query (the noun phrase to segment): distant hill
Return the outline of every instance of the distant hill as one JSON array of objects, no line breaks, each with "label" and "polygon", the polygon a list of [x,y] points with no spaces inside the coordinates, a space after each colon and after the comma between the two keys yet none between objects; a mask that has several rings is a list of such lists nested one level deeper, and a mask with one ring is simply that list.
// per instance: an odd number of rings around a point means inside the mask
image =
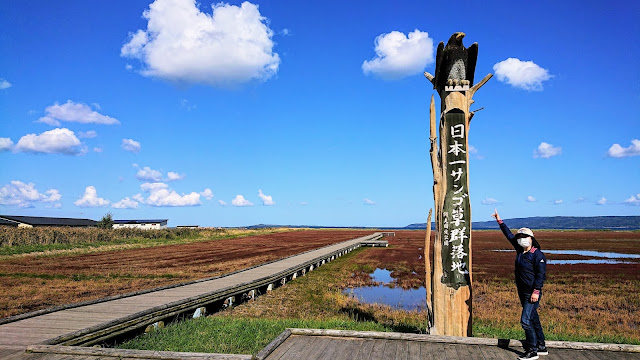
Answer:
[{"label": "distant hill", "polygon": [[[606,230],[640,230],[640,216],[607,216],[585,217],[556,216],[554,217],[538,217],[522,218],[504,219],[505,223],[512,229],[523,227],[528,227],[534,229],[557,229],[561,230],[565,229]],[[483,222],[472,222],[472,229],[476,230],[489,229],[498,229],[497,225],[495,221],[487,221]],[[426,223],[412,224],[405,227],[405,229],[426,229]]]},{"label": "distant hill", "polygon": [[[585,217],[555,216],[557,217],[538,217],[505,219],[504,220],[510,228],[515,229],[522,227],[528,227],[534,229],[556,229],[560,230],[567,229],[604,230],[640,230],[640,216],[607,216]],[[297,228],[310,228],[319,229],[332,228],[355,229],[373,229],[390,230],[413,229],[426,229],[426,223],[418,223],[402,227],[361,227],[357,226],[345,227],[309,225],[290,225],[262,224],[247,226],[246,229],[256,229],[282,227]],[[491,229],[499,229],[495,221],[486,221],[484,222],[472,222],[472,229],[476,230]],[[432,222],[432,229],[435,227]]]}]

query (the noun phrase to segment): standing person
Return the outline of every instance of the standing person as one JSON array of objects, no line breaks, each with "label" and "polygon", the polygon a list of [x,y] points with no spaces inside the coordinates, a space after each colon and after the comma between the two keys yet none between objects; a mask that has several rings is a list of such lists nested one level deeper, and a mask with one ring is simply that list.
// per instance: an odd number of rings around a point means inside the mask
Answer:
[{"label": "standing person", "polygon": [[540,247],[530,228],[520,228],[515,236],[508,227],[501,219],[496,209],[491,216],[495,218],[505,236],[510,242],[517,252],[515,262],[515,276],[518,293],[522,307],[521,324],[526,336],[524,344],[525,354],[518,358],[522,360],[538,359],[540,355],[548,355],[548,351],[545,345],[545,339],[537,311],[542,293],[543,284],[546,277],[546,256],[540,251]]}]

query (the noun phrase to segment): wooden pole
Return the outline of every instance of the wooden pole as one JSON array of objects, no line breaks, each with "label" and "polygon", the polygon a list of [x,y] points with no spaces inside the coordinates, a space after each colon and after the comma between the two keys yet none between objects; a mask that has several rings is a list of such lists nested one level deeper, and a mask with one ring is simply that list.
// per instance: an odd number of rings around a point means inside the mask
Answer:
[{"label": "wooden pole", "polygon": [[427,220],[426,232],[424,250],[425,272],[425,283],[426,295],[427,313],[428,317],[427,322],[427,330],[431,329],[433,325],[433,309],[432,305],[431,276],[432,278],[431,270],[430,249],[431,227],[432,209],[429,209],[429,212]]},{"label": "wooden pole", "polygon": [[441,99],[439,133],[439,145],[436,141],[435,107],[433,95],[430,106],[430,153],[434,182],[433,186],[435,209],[435,238],[433,250],[433,266],[426,267],[430,270],[431,289],[427,288],[428,303],[432,313],[430,334],[453,336],[472,336],[472,296],[471,209],[469,197],[469,172],[468,139],[469,125],[474,112],[470,112],[470,105],[474,103],[472,95],[493,76],[489,74],[473,86],[473,76],[477,54],[477,43],[466,49],[462,44],[463,33],[454,33],[446,47],[440,42],[436,63],[436,77],[426,72],[425,77],[433,84]]}]

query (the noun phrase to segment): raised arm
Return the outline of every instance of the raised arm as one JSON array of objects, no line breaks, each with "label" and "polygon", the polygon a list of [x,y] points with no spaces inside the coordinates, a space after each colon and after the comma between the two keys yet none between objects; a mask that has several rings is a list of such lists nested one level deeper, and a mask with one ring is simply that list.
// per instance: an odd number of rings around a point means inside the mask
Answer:
[{"label": "raised arm", "polygon": [[502,232],[512,245],[516,251],[522,252],[522,247],[518,244],[516,239],[515,238],[515,237],[509,228],[502,220],[499,215],[496,208],[495,210],[494,208],[494,212],[491,216],[495,218],[499,225]]}]

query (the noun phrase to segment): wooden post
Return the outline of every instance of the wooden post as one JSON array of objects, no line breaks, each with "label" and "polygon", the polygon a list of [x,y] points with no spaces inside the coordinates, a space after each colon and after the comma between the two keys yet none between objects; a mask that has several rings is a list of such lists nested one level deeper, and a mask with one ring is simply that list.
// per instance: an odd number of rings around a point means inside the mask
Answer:
[{"label": "wooden post", "polygon": [[462,44],[463,33],[454,33],[446,45],[442,42],[438,45],[435,76],[425,72],[425,77],[431,82],[441,98],[439,133],[441,138],[437,147],[435,101],[432,95],[430,107],[430,153],[434,182],[433,187],[435,207],[435,236],[431,281],[431,299],[433,319],[430,330],[430,334],[453,336],[472,336],[471,211],[469,196],[469,180],[468,134],[470,121],[474,114],[468,109],[474,102],[472,98],[476,91],[491,78],[493,74],[489,74],[477,84],[473,85],[473,81],[478,47],[476,42],[467,49]]},{"label": "wooden post", "polygon": [[427,321],[427,329],[431,329],[433,325],[433,312],[431,284],[431,270],[430,249],[431,227],[432,209],[429,209],[429,212],[427,220],[427,227],[425,239],[424,251],[425,273],[425,284],[426,294],[427,314],[428,316]]}]

